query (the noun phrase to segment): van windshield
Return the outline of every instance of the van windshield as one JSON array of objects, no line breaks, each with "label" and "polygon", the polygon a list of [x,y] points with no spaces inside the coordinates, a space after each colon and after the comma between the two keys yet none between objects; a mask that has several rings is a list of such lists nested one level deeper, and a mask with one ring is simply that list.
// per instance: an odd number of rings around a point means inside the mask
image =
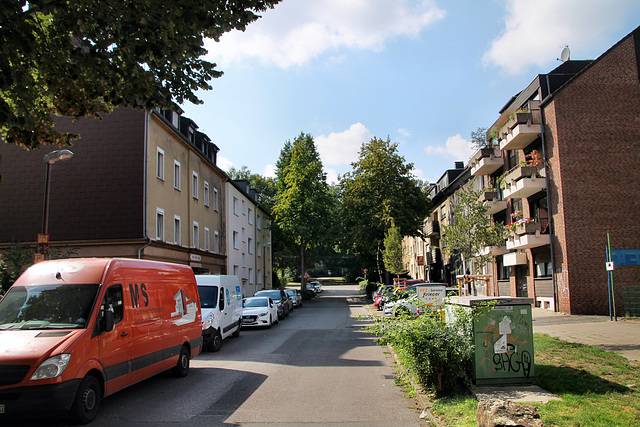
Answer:
[{"label": "van windshield", "polygon": [[86,328],[88,320],[99,286],[98,284],[50,284],[52,285],[12,286],[0,302],[0,330],[21,329],[81,329]]},{"label": "van windshield", "polygon": [[201,308],[216,308],[218,300],[218,286],[198,286],[198,290],[200,297]]}]

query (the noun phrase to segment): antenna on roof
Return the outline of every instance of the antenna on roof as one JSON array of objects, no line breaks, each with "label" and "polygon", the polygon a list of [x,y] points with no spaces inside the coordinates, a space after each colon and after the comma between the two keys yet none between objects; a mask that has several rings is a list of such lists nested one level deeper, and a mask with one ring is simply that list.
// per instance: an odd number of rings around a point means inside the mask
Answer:
[{"label": "antenna on roof", "polygon": [[561,57],[557,59],[561,61],[564,63],[570,60],[570,50],[568,46],[565,46],[562,51],[561,53]]}]

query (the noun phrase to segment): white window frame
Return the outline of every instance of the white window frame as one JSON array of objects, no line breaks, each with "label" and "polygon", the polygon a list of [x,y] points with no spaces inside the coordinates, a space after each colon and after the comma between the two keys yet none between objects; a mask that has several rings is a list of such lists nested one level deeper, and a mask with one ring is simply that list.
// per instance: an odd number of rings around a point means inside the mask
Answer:
[{"label": "white window frame", "polygon": [[156,240],[160,241],[164,241],[164,209],[157,207],[156,212]]},{"label": "white window frame", "polygon": [[245,268],[247,267],[246,258],[246,254],[244,252],[241,254],[242,260],[242,267]]},{"label": "white window frame", "polygon": [[241,230],[242,236],[242,242],[246,242],[246,230],[243,226]]},{"label": "white window frame", "polygon": [[192,173],[192,194],[193,198],[197,200],[198,198],[198,184],[199,186],[198,179],[198,173],[194,171]]},{"label": "white window frame", "polygon": [[219,193],[217,188],[215,186],[213,189],[213,209],[216,211],[220,210],[219,209]]},{"label": "white window frame", "polygon": [[252,285],[254,284],[254,279],[253,268],[249,268],[249,275],[248,273],[249,279],[249,284]]},{"label": "white window frame", "polygon": [[238,199],[235,197],[233,197],[233,206],[232,204],[233,210],[233,214],[237,216],[239,216],[238,213]]},{"label": "white window frame", "polygon": [[181,167],[180,162],[174,159],[174,189],[181,191]]},{"label": "white window frame", "polygon": [[237,231],[233,231],[232,234],[232,239],[233,249],[239,249],[239,236]]},{"label": "white window frame", "polygon": [[252,238],[248,238],[247,244],[248,248],[247,249],[249,254],[253,254],[254,253],[253,248],[253,240]]},{"label": "white window frame", "polygon": [[181,217],[177,215],[174,215],[174,241],[176,245],[181,245]]},{"label": "white window frame", "polygon": [[193,225],[192,230],[193,230],[192,234],[193,244],[193,248],[198,249],[199,247],[199,224],[197,221],[193,221]]},{"label": "white window frame", "polygon": [[214,253],[219,254],[220,252],[220,236],[218,231],[214,231],[214,245],[213,249]]},{"label": "white window frame", "polygon": [[248,223],[251,225],[253,225],[253,210],[252,208],[248,208]]},{"label": "white window frame", "polygon": [[209,194],[209,183],[206,181],[204,181],[204,196],[203,194],[204,200],[204,205],[207,207],[209,207],[210,195]]},{"label": "white window frame", "polygon": [[204,243],[204,247],[205,251],[209,252],[210,250],[210,229],[207,227],[205,227],[204,230],[204,239],[205,239]]},{"label": "white window frame", "polygon": [[164,181],[165,173],[164,163],[164,159],[165,155],[164,150],[159,147],[157,147],[157,154],[156,158],[157,162],[156,169],[156,177],[161,180]]}]

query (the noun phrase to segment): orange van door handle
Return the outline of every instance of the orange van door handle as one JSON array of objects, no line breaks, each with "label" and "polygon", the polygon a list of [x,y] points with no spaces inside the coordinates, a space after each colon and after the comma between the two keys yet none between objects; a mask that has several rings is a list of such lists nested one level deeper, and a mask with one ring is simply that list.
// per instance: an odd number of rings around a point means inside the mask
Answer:
[{"label": "orange van door handle", "polygon": [[129,334],[125,332],[124,332],[119,336],[124,337],[125,337]]}]

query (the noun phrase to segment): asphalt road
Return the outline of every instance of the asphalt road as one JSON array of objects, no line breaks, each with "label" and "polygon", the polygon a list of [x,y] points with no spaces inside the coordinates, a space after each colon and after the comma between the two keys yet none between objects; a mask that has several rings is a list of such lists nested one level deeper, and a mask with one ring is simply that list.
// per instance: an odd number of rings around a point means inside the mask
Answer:
[{"label": "asphalt road", "polygon": [[[365,300],[360,296],[356,286],[324,286],[321,294],[270,329],[243,329],[240,338],[227,338],[218,353],[204,353],[192,360],[189,375],[181,380],[162,374],[137,384],[104,399],[99,415],[91,426],[256,426],[261,425],[284,426],[293,425],[398,426],[426,425],[419,418],[420,413],[413,399],[405,398],[402,391],[394,383],[394,370],[384,348],[376,345],[372,337],[361,330],[367,323],[356,316],[365,313]],[[61,426],[66,424],[65,418],[51,418],[33,408],[36,415],[5,420],[1,423],[7,426],[19,421],[20,426],[36,425]]]}]

